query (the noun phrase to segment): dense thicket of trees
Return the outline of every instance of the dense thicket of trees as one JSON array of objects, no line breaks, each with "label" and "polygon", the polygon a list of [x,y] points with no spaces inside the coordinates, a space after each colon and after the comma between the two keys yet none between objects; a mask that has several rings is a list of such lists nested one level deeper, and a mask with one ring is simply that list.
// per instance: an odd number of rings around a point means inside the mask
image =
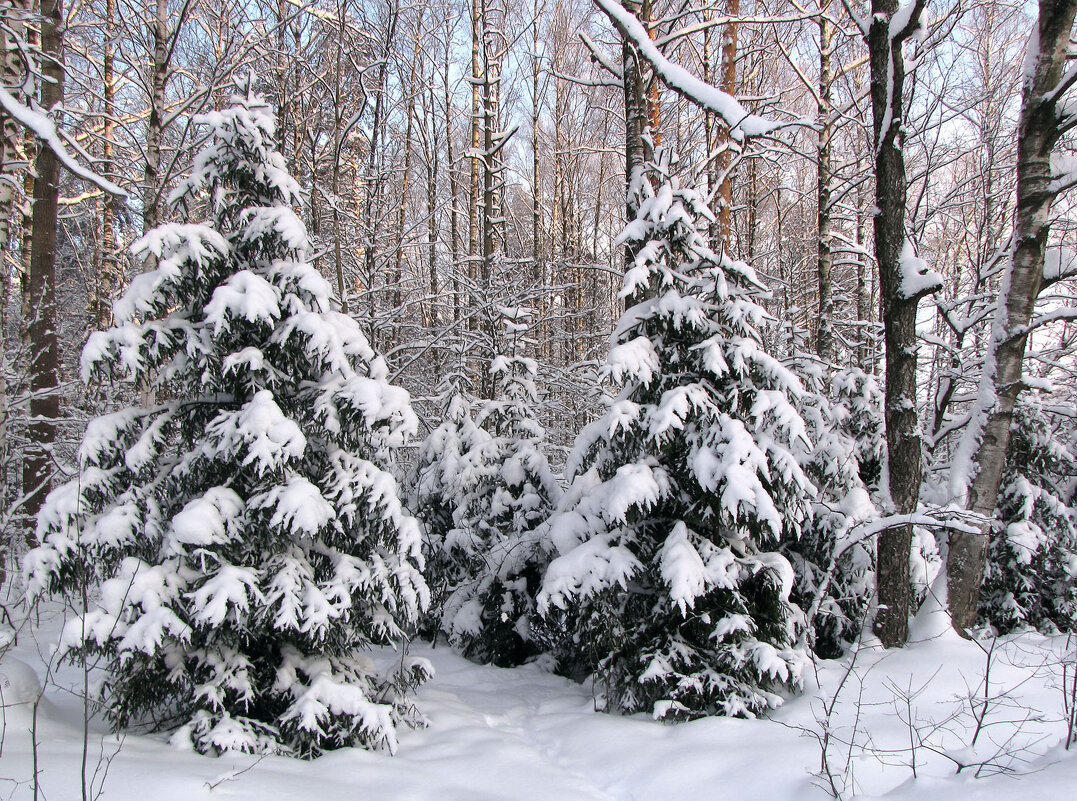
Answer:
[{"label": "dense thicket of trees", "polygon": [[[757,275],[749,340],[788,375],[786,404],[806,427],[784,445],[807,482],[796,514],[772,531],[774,556],[796,569],[778,601],[791,604],[780,641],[834,654],[869,621],[884,645],[901,645],[917,601],[949,580],[955,627],[1073,626],[1073,463],[1077,277],[1074,144],[1077,72],[1073,0],[955,2],[716,0],[681,6],[661,0],[324,0],[68,0],[0,0],[0,533],[8,561],[35,542],[35,516],[49,489],[81,470],[78,443],[88,419],[124,406],[148,408],[165,401],[152,373],[139,382],[79,383],[79,362],[87,331],[117,323],[113,302],[161,255],[128,246],[157,225],[181,219],[168,198],[182,183],[202,138],[196,115],[226,105],[236,78],[253,72],[276,116],[277,148],[300,187],[294,208],[310,237],[309,259],[386,365],[385,379],[410,391],[420,428],[390,466],[422,525],[432,604],[419,628],[432,637],[439,631],[474,657],[512,663],[546,650],[562,654],[584,618],[572,609],[535,617],[541,575],[560,549],[546,520],[581,502],[556,476],[582,467],[568,458],[588,424],[605,419],[612,443],[681,384],[708,344],[701,340],[663,366],[679,379],[650,395],[606,381],[608,350],[626,345],[625,310],[681,290],[743,261]],[[669,237],[645,236],[635,221],[643,186],[698,188],[690,216],[713,259],[688,258]],[[691,449],[704,408],[686,400],[683,437],[654,440],[630,460],[667,467],[671,447]],[[720,549],[741,538],[762,548],[761,530],[736,538],[727,524],[695,522],[691,533]],[[741,409],[758,434],[786,405]],[[656,503],[639,503],[630,525],[647,527]],[[704,320],[676,321],[677,337],[708,330]],[[768,493],[792,492],[787,477],[767,476]],[[710,363],[707,389],[721,394],[722,368]],[[633,269],[651,262],[668,264],[641,283]],[[564,669],[592,669],[607,657],[593,655]],[[663,612],[689,614],[687,597]],[[652,222],[672,233],[677,219]],[[709,300],[703,317],[724,313]]]}]

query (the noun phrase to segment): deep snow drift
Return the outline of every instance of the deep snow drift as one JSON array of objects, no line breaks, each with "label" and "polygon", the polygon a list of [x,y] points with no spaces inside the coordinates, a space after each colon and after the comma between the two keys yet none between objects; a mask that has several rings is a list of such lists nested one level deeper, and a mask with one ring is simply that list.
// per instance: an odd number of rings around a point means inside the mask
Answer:
[{"label": "deep snow drift", "polygon": [[[589,689],[530,666],[511,670],[472,665],[443,646],[412,643],[410,653],[430,659],[438,674],[416,694],[430,727],[403,733],[397,756],[347,749],[311,762],[231,754],[212,759],[176,749],[160,734],[112,736],[99,721],[91,721],[86,742],[87,797],[141,801],[150,790],[154,801],[187,801],[224,796],[233,799],[370,799],[460,801],[526,800],[618,801],[658,799],[821,799],[829,797],[829,781],[820,772],[825,710],[841,686],[828,727],[833,736],[826,755],[837,786],[846,796],[931,799],[1070,798],[1077,783],[1077,748],[1063,750],[1066,731],[1061,683],[1065,640],[1028,636],[998,642],[991,657],[988,715],[973,748],[973,733],[982,698],[986,651],[949,633],[937,614],[922,614],[913,630],[916,643],[888,654],[866,645],[851,660],[818,664],[818,673],[809,670],[808,688],[768,720],[704,719],[679,726],[594,712]],[[0,689],[3,693],[3,739],[0,754],[0,799],[34,799],[33,704],[35,682],[44,679],[64,615],[51,606],[22,627],[0,662]],[[48,678],[37,716],[39,798],[61,801],[82,798],[83,729],[82,670],[64,664]],[[981,769],[974,765],[955,775],[957,762],[988,762]],[[1076,642],[1068,646],[1071,674]],[[15,600],[5,604],[19,620]],[[377,659],[400,658],[386,650]]]}]

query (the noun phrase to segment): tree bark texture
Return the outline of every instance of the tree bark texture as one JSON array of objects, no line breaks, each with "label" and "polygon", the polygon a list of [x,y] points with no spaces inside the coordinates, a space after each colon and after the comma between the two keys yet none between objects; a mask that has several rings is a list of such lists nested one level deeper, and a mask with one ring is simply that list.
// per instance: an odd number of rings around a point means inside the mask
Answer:
[{"label": "tree bark texture", "polygon": [[162,190],[160,172],[164,133],[165,93],[168,76],[168,0],[156,0],[155,14],[151,24],[151,34],[153,42],[153,59],[151,79],[151,92],[146,147],[146,163],[144,171],[143,204],[143,231],[149,231],[160,223],[160,198]]},{"label": "tree bark texture", "polygon": [[1014,407],[1022,386],[1022,369],[1028,336],[1027,331],[1042,284],[1050,224],[1050,210],[1058,190],[1052,186],[1051,153],[1065,125],[1074,123],[1073,115],[1062,115],[1057,103],[1077,7],[1077,0],[1040,0],[1034,65],[1024,84],[1018,135],[1017,196],[1009,273],[1004,277],[981,380],[981,393],[992,390],[995,400],[986,419],[973,462],[976,472],[968,492],[967,507],[985,520],[978,534],[955,532],[951,536],[948,556],[949,602],[954,629],[962,633],[975,624],[988,543],[1010,435]]},{"label": "tree bark texture", "polygon": [[833,26],[826,16],[829,12],[828,0],[822,6],[819,21],[819,73],[817,110],[818,138],[817,181],[817,233],[818,243],[817,266],[818,290],[818,323],[816,343],[817,354],[823,362],[832,362],[835,356],[834,349],[833,319],[834,311],[832,281],[833,260],[830,225],[831,221],[831,143],[833,123],[831,117],[831,90],[833,78],[831,64],[831,55],[833,43]]},{"label": "tree bark texture", "polygon": [[[891,22],[899,5],[898,0],[871,0],[872,17],[868,33],[876,174],[875,252],[880,276],[880,310],[883,323],[886,355],[885,420],[889,462],[889,493],[894,511],[902,515],[916,510],[922,476],[922,445],[916,403],[916,318],[919,295],[907,297],[902,290],[901,251],[904,243],[907,184],[901,132],[905,70],[902,45],[917,28],[924,0],[916,0],[908,21],[901,30],[891,30]],[[885,530],[879,535],[877,547],[877,590],[878,610],[873,630],[887,648],[901,645],[907,640],[910,597],[909,561],[912,537],[911,524]]]},{"label": "tree bark texture", "polygon": [[[738,145],[720,123],[720,139],[725,148],[717,157],[716,169],[720,182],[718,190],[718,225],[720,242],[726,251],[732,252],[732,167],[734,160],[734,149]],[[730,22],[723,26],[721,44],[720,88],[730,96],[736,96],[738,27],[737,22]],[[740,0],[726,0],[726,13],[732,19],[740,14]]]},{"label": "tree bark texture", "polygon": [[[626,222],[633,220],[637,211],[632,189],[636,174],[653,155],[645,137],[652,115],[649,106],[648,82],[654,79],[635,46],[625,39],[622,44],[622,65],[625,111],[625,138]],[[649,0],[642,3],[634,3],[626,1],[626,7],[633,11],[644,25],[648,25],[651,8]],[[634,264],[637,253],[637,246],[629,242],[625,247],[625,264],[626,270]],[[632,298],[625,298],[625,304],[629,306],[637,301]]]},{"label": "tree bark texture", "polygon": [[[28,309],[27,332],[30,348],[29,381],[32,394],[30,405],[29,442],[23,465],[23,492],[27,499],[24,509],[28,518],[35,516],[51,486],[53,446],[59,414],[58,377],[58,346],[56,326],[56,274],[59,161],[49,147],[39,147],[36,159],[32,217],[32,248],[26,295]],[[62,102],[64,73],[62,58],[62,34],[63,14],[60,0],[44,0],[41,4],[41,31],[42,73],[41,106],[50,109]]]}]

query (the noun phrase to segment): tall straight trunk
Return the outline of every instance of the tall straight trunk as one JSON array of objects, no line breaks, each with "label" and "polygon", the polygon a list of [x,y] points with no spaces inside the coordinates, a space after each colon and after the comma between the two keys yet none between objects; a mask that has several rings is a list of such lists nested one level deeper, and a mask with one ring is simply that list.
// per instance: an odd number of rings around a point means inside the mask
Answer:
[{"label": "tall straight trunk", "polygon": [[344,2],[339,2],[337,9],[337,27],[335,60],[333,77],[334,83],[334,129],[337,133],[331,175],[331,189],[334,200],[332,207],[334,270],[337,286],[337,292],[343,313],[348,313],[348,288],[344,274],[340,204],[340,184],[341,164],[344,145],[345,121],[342,92],[342,81],[344,54],[344,41],[347,30],[347,11]]},{"label": "tall straight trunk", "polygon": [[440,170],[438,136],[437,130],[435,86],[436,69],[435,62],[431,59],[427,93],[428,112],[426,116],[427,133],[426,174],[427,253],[427,267],[429,283],[429,299],[427,317],[427,326],[432,329],[436,329],[439,323],[439,278],[437,266],[437,241],[438,237],[437,202],[438,177]]},{"label": "tall straight trunk", "polygon": [[[501,61],[505,47],[499,25],[504,25],[504,9],[483,0],[479,26],[481,34],[481,149],[480,242],[480,281],[486,302],[490,301],[499,242],[503,229],[500,208],[501,148],[503,144],[500,138],[500,97]],[[497,331],[492,314],[486,314],[484,335],[491,351],[484,355],[491,360],[495,354]],[[482,397],[492,397],[493,388],[487,363],[482,363],[478,373]]]},{"label": "tall straight trunk", "polygon": [[276,0],[276,31],[275,80],[277,88],[276,106],[277,128],[277,140],[291,172],[295,175],[297,171],[298,151],[291,150],[292,107],[293,93],[289,88],[290,73],[287,50],[289,10],[287,0]]},{"label": "tall straight trunk", "polygon": [[[302,34],[302,26],[297,22],[292,28],[293,60],[294,64],[292,84],[294,91],[290,101],[292,117],[291,133],[292,137],[292,155],[296,168],[297,178],[299,173],[304,140],[305,120],[304,100],[300,93],[301,77],[304,66],[299,56],[303,51]],[[310,165],[311,183],[313,185],[316,173],[313,162]],[[315,219],[312,212],[311,217],[312,224]],[[310,198],[313,206],[313,191]]]},{"label": "tall straight trunk", "polygon": [[[0,244],[5,254],[10,253],[10,244],[17,231],[15,223],[22,193],[22,176],[27,170],[28,165],[21,151],[20,142],[22,127],[0,108]],[[5,21],[12,34],[8,33],[7,29],[0,30],[0,85],[11,88],[22,84],[22,63],[16,41],[11,37],[22,38],[25,30],[25,24],[22,18],[23,8],[18,4],[7,13]],[[6,287],[9,283],[9,271],[5,266],[3,278]]]},{"label": "tall straight trunk", "polygon": [[481,21],[482,37],[482,81],[481,85],[482,121],[482,146],[481,231],[481,256],[482,278],[484,289],[488,290],[492,279],[497,240],[497,219],[498,215],[496,153],[499,111],[498,106],[498,85],[500,80],[499,47],[494,30],[490,25],[490,7],[484,1]]},{"label": "tall straight trunk", "polygon": [[[384,134],[385,120],[385,94],[387,90],[388,63],[391,54],[400,12],[399,0],[389,0],[388,7],[389,17],[381,50],[381,60],[378,67],[373,114],[371,124],[371,136],[364,179],[365,186],[364,277],[366,282],[367,312],[371,344],[376,348],[376,313],[375,288],[377,273],[377,253],[379,240],[382,176],[377,174],[379,156],[381,152],[381,139]],[[342,307],[346,314],[348,309],[342,298]]]},{"label": "tall straight trunk", "polygon": [[423,15],[422,7],[420,7],[416,28],[408,81],[408,86],[403,89],[407,98],[404,149],[404,158],[400,202],[398,207],[394,242],[396,249],[392,279],[392,287],[391,304],[393,309],[392,318],[398,320],[402,299],[401,287],[404,247],[403,243],[412,167],[415,109],[414,98],[418,95],[416,76],[420,52],[420,32]]},{"label": "tall straight trunk", "polygon": [[[466,259],[467,293],[461,305],[470,312],[467,318],[467,329],[473,335],[479,328],[480,322],[474,288],[477,283],[481,244],[481,225],[480,216],[482,173],[482,163],[480,155],[482,140],[482,129],[481,118],[483,114],[481,86],[484,76],[481,54],[482,36],[482,23],[485,7],[485,0],[471,0],[471,70],[470,169],[468,189],[468,238]],[[467,360],[466,370],[472,385],[482,394],[481,384],[489,372],[473,357]]]},{"label": "tall straight trunk", "polygon": [[[116,251],[115,231],[116,217],[116,199],[107,192],[103,200],[102,213],[101,266],[97,279],[93,313],[98,327],[103,329],[112,324],[111,302],[120,285],[119,264]],[[114,177],[115,85],[113,38],[114,34],[115,0],[106,0],[106,12],[104,42],[102,53],[103,102],[102,161],[99,171],[110,179]]]},{"label": "tall straight trunk", "polygon": [[[884,326],[886,358],[885,419],[888,454],[888,488],[894,513],[909,514],[917,509],[922,475],[922,446],[916,403],[916,371],[917,353],[916,326],[917,305],[924,292],[905,293],[902,278],[901,254],[905,241],[905,219],[907,187],[901,130],[903,121],[905,65],[901,47],[918,26],[924,0],[915,0],[903,29],[891,31],[891,21],[899,7],[899,0],[871,0],[871,23],[868,33],[876,175],[875,251],[880,273],[880,313]],[[878,609],[873,630],[886,648],[903,645],[907,638],[911,596],[909,564],[913,529],[911,524],[888,529],[880,533],[877,546],[877,589]]]},{"label": "tall straight trunk", "polygon": [[862,186],[857,191],[857,206],[855,230],[856,260],[856,273],[855,296],[858,323],[860,327],[857,346],[857,366],[865,372],[872,372],[872,356],[869,344],[871,298],[867,283],[867,274],[870,267],[865,250],[866,240],[866,216],[864,211],[866,204],[866,193]]},{"label": "tall straight trunk", "polygon": [[[718,157],[716,167],[720,176],[718,221],[721,240],[728,250],[730,245],[732,228],[732,177],[728,170],[733,161],[732,140],[727,134],[725,138],[726,150]],[[720,84],[723,91],[732,96],[736,95],[736,66],[738,35],[738,27],[736,22],[731,22],[723,26],[721,44]],[[740,0],[726,0],[727,15],[732,19],[738,15],[740,10]]]},{"label": "tall straight trunk", "polygon": [[[539,54],[541,5],[539,0],[534,0],[533,9],[531,66],[532,92],[532,161],[531,168],[532,212],[532,278],[537,286],[546,286],[546,267],[542,244],[543,216],[540,187],[541,181],[539,147],[541,132],[541,80],[542,72]],[[549,327],[546,321],[548,306],[548,297],[544,294],[538,298],[537,318],[540,324],[536,332],[542,357],[548,359]],[[559,5],[556,13],[560,13]]]},{"label": "tall straight trunk", "polygon": [[[51,486],[53,445],[56,435],[56,422],[59,416],[58,373],[58,344],[56,326],[56,265],[59,162],[50,147],[39,147],[36,160],[32,220],[32,249],[27,288],[27,298],[30,315],[27,320],[30,349],[29,380],[32,396],[30,402],[29,446],[24,457],[23,474],[23,491],[27,498],[25,513],[31,517],[35,516]],[[43,0],[41,4],[41,33],[42,73],[41,104],[47,111],[62,102],[64,74],[62,58],[62,36],[63,14],[60,0]]]},{"label": "tall straight trunk", "polygon": [[[718,223],[719,239],[726,250],[731,250],[732,222],[732,177],[730,170],[734,155],[734,142],[726,130],[722,138],[726,147],[717,159],[716,169],[720,177],[718,193]],[[728,94],[735,97],[737,91],[736,78],[736,66],[738,35],[738,23],[730,22],[723,26],[721,45],[720,88]],[[740,0],[726,0],[727,15],[732,19],[736,18],[740,11]]]},{"label": "tall straight trunk", "polygon": [[967,507],[985,519],[978,534],[955,532],[951,537],[948,559],[949,603],[954,629],[963,633],[975,623],[989,536],[1009,440],[1014,407],[1022,386],[1022,368],[1028,337],[1027,330],[1043,281],[1052,203],[1059,192],[1051,168],[1051,154],[1065,126],[1077,125],[1077,115],[1057,107],[1077,6],[1077,0],[1040,0],[1036,31],[1029,57],[1032,68],[1024,84],[1018,132],[1017,193],[1011,256],[1003,279],[980,382],[979,397],[994,399],[988,407],[981,410],[983,425],[970,429],[969,436],[977,437],[975,455],[970,466],[975,472],[967,493]]},{"label": "tall straight trunk", "polygon": [[[712,158],[717,141],[717,128],[714,112],[706,108],[703,113],[704,139],[704,146],[707,162],[705,177],[708,199],[717,191],[719,179],[716,159]],[[707,27],[703,30],[701,55],[703,74],[703,80],[709,84],[714,82],[714,59],[711,28]],[[718,248],[720,239],[718,223],[716,219],[708,222],[708,239],[712,248]],[[714,12],[712,8],[708,7],[702,11],[703,22],[710,22],[713,18]]]},{"label": "tall straight trunk", "polygon": [[[481,148],[481,124],[482,106],[481,83],[484,77],[481,56],[481,39],[482,35],[481,20],[485,4],[483,0],[471,0],[472,49],[471,80],[472,85],[470,159],[468,251],[468,277],[473,284],[476,277],[476,261],[479,257],[480,247],[480,224],[479,211],[482,176],[479,152]],[[474,330],[475,324],[473,316],[468,327]]]},{"label": "tall straight trunk", "polygon": [[[23,202],[20,211],[21,231],[20,265],[19,267],[23,285],[23,319],[28,320],[29,312],[26,306],[26,293],[30,272],[33,236],[33,208],[32,199],[34,195],[35,179],[35,170],[26,168],[23,178]],[[23,138],[23,152],[28,165],[36,160],[36,155],[38,148],[38,144],[34,136],[30,131],[26,131]],[[37,39],[36,35],[28,38]]]},{"label": "tall straight trunk", "polygon": [[817,239],[818,319],[816,353],[825,364],[835,359],[834,347],[833,318],[834,311],[832,285],[833,256],[831,238],[831,177],[832,173],[831,154],[832,122],[831,93],[833,78],[831,64],[833,40],[833,26],[827,17],[830,5],[829,0],[822,0],[818,24],[819,30],[819,72],[817,114],[818,134],[817,183]]},{"label": "tall straight trunk", "polygon": [[551,254],[554,260],[551,270],[551,277],[555,283],[566,286],[566,301],[562,310],[563,318],[562,345],[559,359],[565,364],[572,364],[574,359],[575,321],[573,315],[578,305],[569,264],[571,260],[568,230],[567,165],[567,138],[564,130],[567,113],[567,94],[565,85],[559,76],[563,70],[562,53],[560,49],[554,63],[554,147],[553,198],[550,230],[554,241]]},{"label": "tall straight trunk", "polygon": [[[634,46],[626,38],[622,44],[622,66],[625,112],[625,132],[626,222],[630,222],[635,218],[637,210],[632,190],[644,163],[654,155],[644,137],[651,120],[649,82],[654,80],[652,75],[647,75],[645,63]],[[625,6],[633,11],[646,27],[650,21],[651,9],[650,0],[637,3],[626,0]],[[634,264],[639,246],[628,242],[625,246],[625,265],[627,270]],[[624,303],[629,306],[638,300],[633,298],[625,298]]]},{"label": "tall straight trunk", "polygon": [[165,93],[168,74],[168,0],[156,0],[155,13],[151,26],[153,49],[150,81],[151,87],[150,106],[146,138],[146,159],[143,182],[143,230],[148,231],[160,222],[159,210],[162,187],[160,173],[165,107]]},{"label": "tall straight trunk", "polygon": [[541,71],[539,55],[540,33],[539,19],[540,15],[539,0],[535,0],[533,10],[531,67],[532,111],[531,123],[532,131],[532,162],[531,166],[532,200],[532,258],[536,280],[541,280],[539,273],[542,257],[540,240],[542,224],[542,209],[539,194],[540,173],[539,168],[539,143],[541,128],[541,103],[540,99],[541,83]]},{"label": "tall straight trunk", "polygon": [[561,65],[555,60],[554,90],[554,146],[553,199],[551,211],[551,233],[555,240],[551,256],[562,264],[566,258],[566,240],[564,234],[565,190],[565,164],[566,148],[564,132],[565,112],[565,96],[563,83],[556,74]]},{"label": "tall straight trunk", "polygon": [[[30,171],[21,146],[22,130],[15,120],[0,110],[0,485],[9,486],[9,426],[10,410],[7,380],[8,356],[8,311],[12,298],[12,273],[20,265],[13,258],[21,232],[20,216],[28,212],[23,181]],[[5,29],[0,32],[0,84],[6,87],[14,87],[22,84],[22,65],[15,40],[25,38],[25,24],[20,15],[21,7],[14,7],[6,22],[11,34]],[[5,578],[6,553],[9,543],[0,540],[0,582]]]},{"label": "tall straight trunk", "polygon": [[450,90],[450,36],[446,33],[443,52],[444,92],[443,98],[445,115],[446,158],[449,184],[450,207],[449,205],[450,220],[449,246],[452,281],[452,292],[453,324],[458,323],[461,318],[461,306],[459,272],[460,264],[459,207],[459,190],[453,141],[452,118],[452,102]]},{"label": "tall straight trunk", "polygon": [[747,210],[747,241],[745,251],[745,256],[749,264],[755,264],[757,252],[759,218],[759,200],[760,196],[758,159],[750,158],[748,165],[748,187]]}]

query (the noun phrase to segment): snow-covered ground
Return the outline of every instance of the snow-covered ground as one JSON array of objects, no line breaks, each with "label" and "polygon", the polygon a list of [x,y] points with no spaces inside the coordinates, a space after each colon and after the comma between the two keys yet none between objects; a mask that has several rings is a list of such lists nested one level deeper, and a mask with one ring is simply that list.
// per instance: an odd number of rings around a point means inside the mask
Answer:
[{"label": "snow-covered ground", "polygon": [[[985,651],[946,632],[931,614],[914,627],[915,644],[889,654],[866,646],[850,661],[822,664],[803,695],[792,700],[770,720],[707,719],[676,726],[594,712],[589,689],[531,667],[510,670],[473,665],[445,648],[416,644],[410,650],[431,660],[438,674],[416,696],[431,725],[403,733],[397,756],[344,749],[312,762],[235,755],[210,758],[178,750],[159,735],[116,738],[95,720],[88,733],[85,774],[93,786],[87,797],[137,801],[183,801],[206,798],[255,799],[493,801],[723,799],[827,799],[827,779],[819,776],[825,711],[837,690],[827,757],[838,787],[850,796],[929,800],[1070,798],[1077,783],[1077,746],[1066,752],[1060,656],[1066,651],[1064,641],[1029,637],[998,644],[991,659],[989,712],[974,748],[970,747],[974,723],[968,697],[983,698]],[[0,799],[33,799],[32,703],[17,703],[45,673],[48,652],[59,631],[61,612],[44,612],[33,628],[23,627],[0,663],[0,688],[4,694],[2,749],[0,753]],[[37,717],[37,766],[41,800],[63,801],[82,798],[83,719],[81,671],[65,665],[47,682]],[[955,773],[955,760],[983,761],[999,751],[998,765]]]}]

